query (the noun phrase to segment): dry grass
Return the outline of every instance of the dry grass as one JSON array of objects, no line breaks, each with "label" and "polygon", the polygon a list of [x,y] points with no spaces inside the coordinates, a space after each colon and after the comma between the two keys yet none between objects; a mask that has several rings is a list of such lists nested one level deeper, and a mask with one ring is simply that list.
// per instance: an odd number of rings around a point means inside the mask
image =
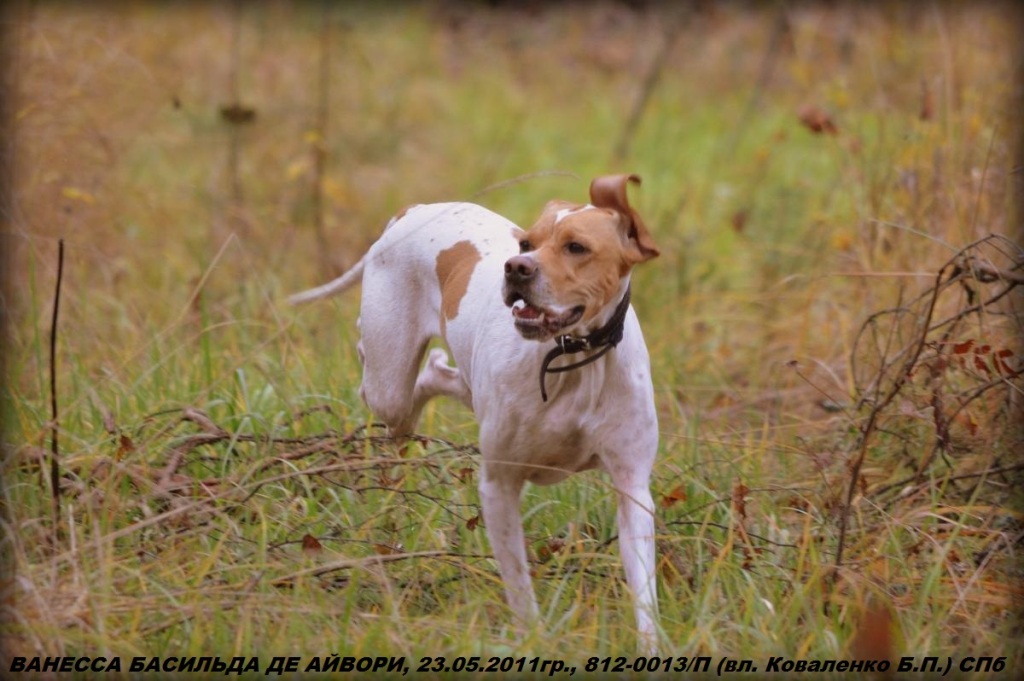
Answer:
[{"label": "dry grass", "polygon": [[[512,629],[478,516],[472,415],[450,404],[431,405],[408,452],[382,440],[356,396],[355,295],[295,314],[281,300],[355,261],[398,207],[449,198],[479,201],[526,225],[552,195],[579,199],[592,175],[628,169],[645,177],[637,201],[664,255],[637,275],[634,298],[651,349],[663,439],[654,485],[659,510],[664,650],[677,655],[820,658],[993,655],[1020,666],[1021,414],[1020,214],[1018,17],[998,4],[765,9],[636,10],[614,3],[533,8],[409,5],[401,12],[351,4],[330,10],[330,86],[323,101],[319,75],[323,15],[319,6],[91,6],[41,2],[17,17],[14,202],[2,225],[11,263],[3,464],[4,552],[17,574],[4,582],[5,655],[407,655],[534,654],[574,661],[633,649],[632,622],[616,553],[612,494],[598,474],[529,494],[523,507],[548,630],[520,637]],[[59,539],[54,539],[48,493],[48,352],[56,240],[69,249],[57,357],[63,485]],[[254,120],[232,125],[220,110],[252,108]],[[328,248],[319,247],[314,227],[320,210]]]}]

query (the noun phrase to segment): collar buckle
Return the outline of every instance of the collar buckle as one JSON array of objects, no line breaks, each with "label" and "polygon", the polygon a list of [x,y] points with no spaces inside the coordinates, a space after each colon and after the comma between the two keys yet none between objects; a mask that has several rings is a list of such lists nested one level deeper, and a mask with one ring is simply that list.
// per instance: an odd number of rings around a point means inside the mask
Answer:
[{"label": "collar buckle", "polygon": [[571,353],[585,351],[592,349],[590,337],[578,337],[567,334],[556,337],[556,341],[558,348],[564,353]]}]

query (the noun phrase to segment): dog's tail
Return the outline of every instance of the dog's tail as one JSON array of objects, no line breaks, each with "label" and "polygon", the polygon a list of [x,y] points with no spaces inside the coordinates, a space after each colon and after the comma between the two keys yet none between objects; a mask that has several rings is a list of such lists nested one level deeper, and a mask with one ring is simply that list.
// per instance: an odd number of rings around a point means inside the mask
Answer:
[{"label": "dog's tail", "polygon": [[302,304],[341,293],[362,280],[365,257],[357,262],[353,267],[334,280],[315,288],[292,295],[288,299],[289,305],[297,305]]},{"label": "dog's tail", "polygon": [[[340,293],[362,280],[367,254],[362,257],[353,267],[332,281],[312,289],[292,295],[288,299],[289,305],[299,305]],[[382,232],[386,232],[411,210],[419,207],[417,204],[406,208],[390,219]]]}]

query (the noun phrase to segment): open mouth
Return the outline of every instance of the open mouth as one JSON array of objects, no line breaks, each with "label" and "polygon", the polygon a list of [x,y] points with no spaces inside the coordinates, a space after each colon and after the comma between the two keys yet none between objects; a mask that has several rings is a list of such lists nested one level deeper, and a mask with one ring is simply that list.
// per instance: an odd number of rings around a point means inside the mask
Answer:
[{"label": "open mouth", "polygon": [[505,304],[511,307],[517,330],[526,338],[535,339],[543,339],[554,335],[559,331],[573,325],[581,319],[585,309],[582,305],[574,307],[561,315],[530,303],[521,293],[513,291],[508,293],[505,298]]}]

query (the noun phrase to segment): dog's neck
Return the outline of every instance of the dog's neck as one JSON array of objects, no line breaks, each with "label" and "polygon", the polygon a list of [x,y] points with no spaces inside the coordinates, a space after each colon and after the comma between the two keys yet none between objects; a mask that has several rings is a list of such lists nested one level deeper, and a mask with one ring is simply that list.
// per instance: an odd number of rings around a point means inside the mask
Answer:
[{"label": "dog's neck", "polygon": [[[625,320],[630,304],[630,290],[628,278],[625,278],[625,289],[608,318],[602,326],[582,337],[571,334],[560,335],[555,338],[556,346],[549,351],[542,362],[540,372],[540,384],[542,400],[547,402],[546,377],[547,373],[560,373],[580,368],[596,361],[612,349],[622,340]],[[550,368],[551,362],[562,355],[582,352],[592,353],[582,359],[566,365]]]}]

